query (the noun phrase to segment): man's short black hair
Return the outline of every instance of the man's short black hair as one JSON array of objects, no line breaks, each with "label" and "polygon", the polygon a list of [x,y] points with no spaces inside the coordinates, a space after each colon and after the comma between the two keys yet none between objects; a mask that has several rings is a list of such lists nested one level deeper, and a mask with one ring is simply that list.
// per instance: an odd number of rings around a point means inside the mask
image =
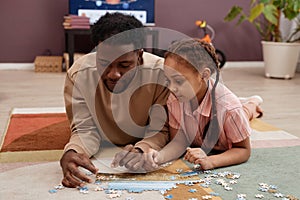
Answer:
[{"label": "man's short black hair", "polygon": [[[92,41],[95,46],[113,36],[118,35],[116,34],[123,35],[120,37],[115,37],[118,39],[114,39],[114,43],[121,42],[125,44],[132,43],[138,48],[144,42],[143,37],[144,36],[143,31],[139,28],[143,28],[143,24],[133,16],[120,13],[115,12],[117,13],[107,13],[98,20],[92,27],[91,32],[92,30],[91,37]],[[132,29],[136,29],[136,31],[135,31]],[[131,30],[133,31],[129,31],[127,30]],[[123,31],[125,34],[122,33]]]}]

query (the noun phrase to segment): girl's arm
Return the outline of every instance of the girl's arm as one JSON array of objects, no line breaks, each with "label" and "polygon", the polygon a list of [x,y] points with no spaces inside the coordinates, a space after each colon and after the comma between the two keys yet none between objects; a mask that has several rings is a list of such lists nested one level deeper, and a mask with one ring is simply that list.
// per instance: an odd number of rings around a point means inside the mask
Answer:
[{"label": "girl's arm", "polygon": [[186,148],[190,145],[183,131],[169,127],[170,135],[175,135],[175,136],[163,149],[159,151],[157,157],[156,155],[155,161],[158,163],[156,164],[161,164],[167,162],[177,159],[185,152]]},{"label": "girl's arm", "polygon": [[251,153],[251,149],[250,140],[248,136],[246,139],[242,141],[237,143],[233,143],[233,144],[232,148],[220,154],[208,156],[203,158],[196,159],[194,162],[196,164],[200,164],[203,169],[205,170],[210,169],[227,166],[238,164],[245,162],[249,159]]}]

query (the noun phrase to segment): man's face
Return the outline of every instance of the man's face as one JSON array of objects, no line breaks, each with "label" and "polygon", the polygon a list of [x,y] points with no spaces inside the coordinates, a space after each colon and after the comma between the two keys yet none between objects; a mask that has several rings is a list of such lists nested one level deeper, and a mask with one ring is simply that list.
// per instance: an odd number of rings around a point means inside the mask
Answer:
[{"label": "man's face", "polygon": [[139,63],[139,58],[143,54],[139,51],[134,51],[133,52],[134,48],[133,44],[119,45],[115,45],[101,44],[97,51],[97,58],[96,62],[98,71],[101,74],[101,78],[108,90],[115,93],[119,93],[125,90],[131,81],[135,74],[135,70]]}]

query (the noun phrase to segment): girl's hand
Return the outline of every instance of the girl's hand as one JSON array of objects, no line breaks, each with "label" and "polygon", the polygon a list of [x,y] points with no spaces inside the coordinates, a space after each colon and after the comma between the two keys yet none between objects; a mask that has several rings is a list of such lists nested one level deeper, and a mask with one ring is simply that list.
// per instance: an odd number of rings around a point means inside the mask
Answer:
[{"label": "girl's hand", "polygon": [[200,148],[192,148],[188,147],[187,149],[187,153],[185,154],[184,159],[192,163],[196,163],[194,162],[198,159],[203,159],[207,157],[206,153]]},{"label": "girl's hand", "polygon": [[158,169],[160,162],[160,156],[159,152],[151,148],[147,153],[144,153],[144,164],[143,166],[144,170],[149,171],[147,172],[152,171]]},{"label": "girl's hand", "polygon": [[204,151],[200,148],[189,148],[188,146],[187,151],[187,152],[184,158],[186,160],[194,164],[200,164],[202,170],[207,170],[212,169],[214,168],[213,164],[210,159]]},{"label": "girl's hand", "polygon": [[194,164],[200,164],[201,169],[203,170],[207,170],[214,169],[214,166],[212,162],[210,161],[209,157],[207,157],[205,158],[199,159],[195,160]]}]

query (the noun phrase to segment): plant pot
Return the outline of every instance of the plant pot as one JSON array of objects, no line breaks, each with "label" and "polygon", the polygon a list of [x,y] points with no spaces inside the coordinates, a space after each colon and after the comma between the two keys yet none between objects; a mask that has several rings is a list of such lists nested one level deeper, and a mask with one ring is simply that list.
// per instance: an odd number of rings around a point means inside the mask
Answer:
[{"label": "plant pot", "polygon": [[293,77],[294,77],[297,65],[299,55],[300,51],[300,43],[294,43],[276,42],[262,41],[263,54],[265,69],[265,76],[271,78],[278,78],[289,79]]}]

